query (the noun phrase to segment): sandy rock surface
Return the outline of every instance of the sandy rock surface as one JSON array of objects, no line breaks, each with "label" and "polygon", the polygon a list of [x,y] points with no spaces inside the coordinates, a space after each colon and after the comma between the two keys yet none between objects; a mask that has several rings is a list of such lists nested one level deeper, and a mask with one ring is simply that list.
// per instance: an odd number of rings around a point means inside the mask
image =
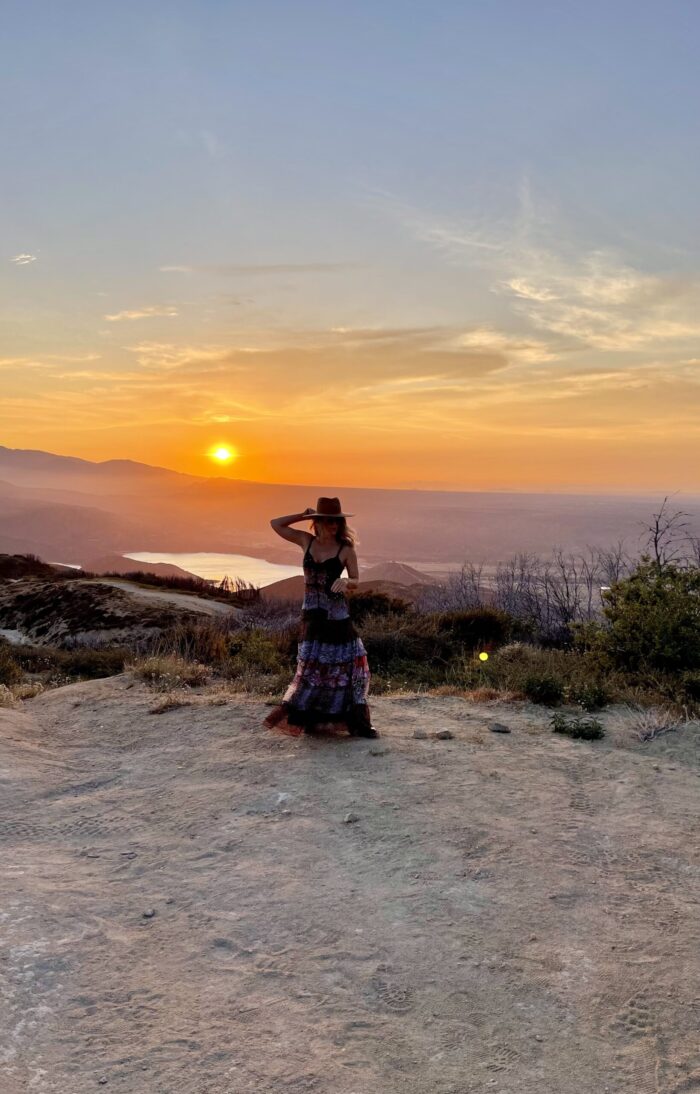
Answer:
[{"label": "sandy rock surface", "polygon": [[[212,705],[204,692],[188,705],[154,715],[158,697],[126,676],[64,687],[0,714],[2,949],[0,969],[0,1088],[4,1094],[82,1094],[98,1090],[135,1094],[600,1094],[697,1094],[700,1090],[700,735],[696,724],[646,745],[629,745],[623,718],[604,713],[611,734],[604,742],[582,743],[551,736],[547,712],[528,704],[479,706],[449,697],[376,699],[372,706],[381,741],[282,738],[260,727],[266,705],[240,696]],[[489,732],[496,721],[512,732]],[[431,735],[451,729],[451,740]]]}]

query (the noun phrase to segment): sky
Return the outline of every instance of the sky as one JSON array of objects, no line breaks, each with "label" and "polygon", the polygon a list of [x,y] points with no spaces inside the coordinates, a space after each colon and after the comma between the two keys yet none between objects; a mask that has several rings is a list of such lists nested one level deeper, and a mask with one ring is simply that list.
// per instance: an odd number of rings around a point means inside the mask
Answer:
[{"label": "sky", "polygon": [[[325,0],[46,2],[7,0],[0,48],[1,139],[0,206],[0,444],[101,460],[124,458],[191,473],[272,482],[429,489],[627,492],[700,491],[700,75],[697,62],[700,10],[695,1],[443,0]],[[216,465],[209,452],[226,445],[236,459]]]}]

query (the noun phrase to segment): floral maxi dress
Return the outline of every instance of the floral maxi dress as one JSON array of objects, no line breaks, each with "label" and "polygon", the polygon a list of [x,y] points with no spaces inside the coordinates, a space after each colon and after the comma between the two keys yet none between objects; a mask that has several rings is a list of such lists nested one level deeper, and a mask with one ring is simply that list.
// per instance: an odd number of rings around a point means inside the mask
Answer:
[{"label": "floral maxi dress", "polygon": [[344,569],[344,564],[340,559],[341,543],[335,556],[318,563],[310,553],[315,537],[309,541],[303,560],[305,585],[296,673],[285,692],[282,703],[274,708],[265,720],[265,726],[279,728],[294,735],[309,732],[323,722],[346,728],[351,735],[373,737],[377,735],[372,727],[367,699],[370,681],[370,674],[366,650],[351,620],[345,594],[331,592],[331,588]]}]

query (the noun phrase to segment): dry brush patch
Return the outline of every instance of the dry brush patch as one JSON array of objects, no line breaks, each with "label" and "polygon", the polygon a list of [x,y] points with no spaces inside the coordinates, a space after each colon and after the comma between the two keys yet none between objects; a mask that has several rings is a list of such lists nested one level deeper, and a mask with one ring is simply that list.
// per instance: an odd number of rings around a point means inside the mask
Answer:
[{"label": "dry brush patch", "polygon": [[127,668],[133,675],[158,691],[170,692],[177,687],[196,687],[207,683],[211,676],[211,668],[198,662],[193,662],[174,654],[162,654],[136,659],[128,663]]}]

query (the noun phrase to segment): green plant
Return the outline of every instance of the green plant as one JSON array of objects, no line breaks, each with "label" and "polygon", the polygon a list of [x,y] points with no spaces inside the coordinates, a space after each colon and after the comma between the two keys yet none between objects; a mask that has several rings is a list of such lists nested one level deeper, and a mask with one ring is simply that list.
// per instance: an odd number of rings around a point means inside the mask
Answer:
[{"label": "green plant", "polygon": [[8,644],[4,643],[0,645],[0,684],[8,685],[19,682],[23,677],[23,672],[13,653],[12,647]]},{"label": "green plant", "polygon": [[404,615],[409,612],[410,606],[406,601],[380,592],[365,591],[352,594],[348,599],[348,611],[354,623],[361,624],[369,615],[384,616],[391,614]]},{"label": "green plant", "polygon": [[574,681],[566,691],[566,696],[569,701],[579,705],[587,711],[591,711],[603,708],[611,701],[607,688],[598,681]]},{"label": "green plant", "polygon": [[258,628],[233,633],[229,642],[229,658],[223,667],[226,676],[237,676],[251,671],[266,673],[280,673],[287,667],[281,651],[273,636]]},{"label": "green plant", "polygon": [[690,671],[682,674],[680,682],[680,687],[682,695],[691,702],[700,702],[700,671]]},{"label": "green plant", "polygon": [[550,717],[553,732],[563,734],[575,739],[590,740],[602,739],[605,734],[602,724],[596,718],[568,717],[558,711]]},{"label": "green plant", "polygon": [[545,705],[555,705],[563,700],[564,694],[564,688],[560,680],[551,674],[541,673],[530,673],[525,676],[522,686],[522,690],[530,701]]},{"label": "green plant", "polygon": [[578,625],[573,627],[575,645],[596,654],[601,664],[640,676],[652,673],[673,673],[700,669],[700,568],[680,569],[670,563],[662,565],[644,556],[634,573],[602,593],[605,624]]},{"label": "green plant", "polygon": [[449,635],[454,642],[472,649],[479,647],[507,642],[511,636],[513,628],[513,619],[506,613],[496,609],[486,608],[475,608],[470,610],[445,612],[438,617],[439,630]]}]

